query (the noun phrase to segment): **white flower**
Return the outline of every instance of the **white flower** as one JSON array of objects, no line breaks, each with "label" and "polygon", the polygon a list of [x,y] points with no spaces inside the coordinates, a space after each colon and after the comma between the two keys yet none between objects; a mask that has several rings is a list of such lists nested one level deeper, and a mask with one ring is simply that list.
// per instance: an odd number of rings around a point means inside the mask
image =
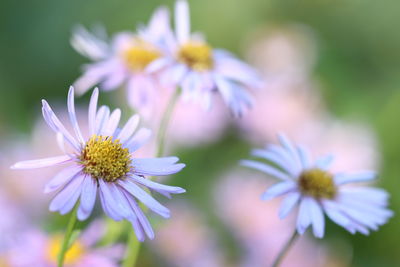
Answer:
[{"label": "white flower", "polygon": [[333,221],[353,234],[357,232],[368,235],[370,230],[377,230],[379,226],[385,224],[394,213],[387,208],[388,193],[384,190],[370,187],[350,187],[344,186],[350,183],[373,181],[376,177],[375,172],[365,171],[354,173],[329,173],[328,168],[333,159],[333,156],[322,157],[313,162],[307,150],[300,146],[294,146],[285,136],[279,135],[280,146],[271,144],[265,149],[257,149],[253,151],[252,155],[267,160],[267,164],[250,160],[241,161],[243,165],[259,170],[282,181],[269,188],[263,195],[261,199],[266,200],[285,195],[279,214],[280,219],[286,217],[295,206],[299,205],[297,220],[297,232],[302,235],[311,224],[314,235],[319,238],[323,238],[325,225],[324,213]]},{"label": "white flower", "polygon": [[78,27],[74,32],[71,42],[72,46],[80,53],[94,62],[85,66],[83,75],[75,81],[74,86],[77,91],[82,94],[94,86],[100,84],[103,90],[113,90],[123,86],[127,87],[128,101],[132,107],[140,109],[141,112],[148,112],[151,108],[154,97],[159,87],[158,77],[157,73],[149,73],[145,70],[149,64],[158,58],[162,57],[164,53],[162,43],[170,31],[169,17],[169,13],[166,8],[162,7],[155,11],[148,25],[141,25],[136,33],[128,32],[121,32],[115,35],[109,44],[104,38],[100,38],[95,35],[90,33],[82,27]]},{"label": "white flower", "polygon": [[238,60],[231,54],[226,51],[218,49],[213,49],[205,40],[201,34],[190,34],[190,20],[188,2],[183,0],[177,0],[175,8],[175,36],[171,36],[165,44],[170,53],[164,57],[160,57],[150,64],[148,68],[150,72],[158,71],[162,70],[161,81],[163,85],[173,85],[182,88],[182,93],[184,98],[200,102],[204,107],[209,108],[211,104],[211,98],[214,92],[218,92],[230,108],[234,115],[240,116],[252,103],[251,95],[247,92],[247,88],[254,88],[260,86],[260,80],[256,72],[248,65]]}]

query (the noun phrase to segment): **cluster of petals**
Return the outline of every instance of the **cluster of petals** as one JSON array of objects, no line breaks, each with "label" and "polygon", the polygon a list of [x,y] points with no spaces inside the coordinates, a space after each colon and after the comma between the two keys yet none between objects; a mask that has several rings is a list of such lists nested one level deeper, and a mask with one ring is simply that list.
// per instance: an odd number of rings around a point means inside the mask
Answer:
[{"label": "cluster of petals", "polygon": [[[251,106],[253,101],[248,89],[261,87],[261,80],[258,74],[253,68],[234,57],[231,53],[220,49],[212,49],[206,41],[203,35],[198,33],[192,34],[190,30],[189,4],[184,0],[177,0],[175,7],[175,32],[170,26],[168,9],[162,7],[156,10],[148,25],[140,27],[137,33],[124,32],[115,35],[109,45],[105,40],[90,33],[81,27],[76,30],[71,41],[74,48],[83,55],[95,62],[86,66],[83,74],[74,84],[79,92],[83,92],[95,85],[100,83],[102,89],[111,90],[123,85],[127,87],[129,103],[135,108],[146,109],[154,104],[151,100],[165,88],[181,88],[183,100],[190,100],[198,103],[207,109],[211,107],[213,96],[217,93],[229,107],[234,116],[240,116]],[[157,50],[157,55],[146,63],[141,69],[132,70],[123,55],[138,39]],[[200,60],[197,56],[208,62],[199,68],[182,59],[181,52],[185,47],[189,49],[189,60]]]},{"label": "cluster of petals", "polygon": [[312,225],[314,235],[319,238],[324,237],[325,225],[324,213],[334,222],[353,234],[357,232],[368,235],[371,230],[376,230],[393,216],[393,212],[387,208],[389,195],[385,190],[367,186],[352,186],[347,184],[373,181],[376,177],[376,173],[372,171],[362,171],[358,172],[329,174],[332,178],[332,184],[336,190],[336,194],[331,198],[318,197],[305,193],[299,182],[300,177],[304,172],[315,169],[328,173],[329,166],[334,158],[330,155],[312,161],[309,151],[303,147],[295,145],[284,136],[279,135],[280,145],[270,144],[264,149],[254,149],[252,155],[266,161],[242,160],[243,165],[263,172],[272,177],[276,178],[281,181],[269,188],[262,196],[262,200],[268,200],[276,197],[285,196],[278,215],[282,220],[297,206],[299,206],[297,217],[297,232],[302,235],[308,227]]},{"label": "cluster of petals", "polygon": [[[138,115],[133,115],[122,128],[118,127],[121,115],[120,108],[112,111],[106,106],[97,107],[99,93],[97,87],[93,92],[90,101],[88,115],[89,132],[87,136],[82,133],[76,119],[74,101],[74,90],[71,86],[68,96],[68,110],[72,127],[75,135],[71,134],[60,121],[52,110],[49,104],[44,99],[42,109],[44,118],[48,125],[57,135],[64,150],[64,155],[47,158],[18,162],[11,167],[15,169],[30,169],[60,165],[67,166],[56,174],[45,187],[45,193],[58,191],[50,205],[50,210],[65,214],[71,211],[75,205],[79,205],[77,216],[79,220],[85,220],[90,216],[95,204],[96,196],[99,195],[101,204],[104,211],[108,216],[117,221],[125,219],[130,221],[139,240],[144,240],[146,235],[150,238],[154,238],[154,231],[138,203],[141,202],[151,210],[165,218],[170,216],[169,210],[153,197],[148,191],[156,192],[168,197],[172,194],[182,193],[186,191],[180,187],[168,186],[152,181],[144,176],[160,176],[173,174],[178,172],[186,165],[178,163],[178,158],[174,157],[152,158],[134,158],[135,151],[139,149],[148,139],[151,132],[143,127],[136,131],[139,121]],[[128,149],[131,160],[130,170],[125,176],[113,181],[95,177],[85,172],[80,156],[89,138],[94,135],[105,136],[119,141],[123,148]],[[73,151],[68,151],[67,146]]]}]

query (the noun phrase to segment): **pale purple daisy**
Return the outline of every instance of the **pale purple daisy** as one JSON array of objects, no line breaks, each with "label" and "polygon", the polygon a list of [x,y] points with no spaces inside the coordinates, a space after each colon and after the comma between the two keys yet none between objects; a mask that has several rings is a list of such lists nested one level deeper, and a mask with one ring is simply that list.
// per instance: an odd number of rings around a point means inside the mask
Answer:
[{"label": "pale purple daisy", "polygon": [[182,188],[160,184],[145,178],[146,175],[153,176],[160,176],[173,174],[178,172],[186,165],[178,163],[178,157],[148,158],[135,158],[135,151],[146,142],[150,134],[149,130],[142,128],[136,131],[139,121],[139,115],[133,115],[122,128],[117,128],[122,114],[119,108],[111,112],[107,106],[102,106],[97,110],[98,94],[98,88],[94,90],[90,101],[88,115],[89,133],[85,136],[81,131],[75,115],[74,96],[74,90],[71,86],[68,96],[68,110],[75,137],[69,132],[56,116],[47,102],[43,99],[42,104],[43,117],[52,130],[65,141],[67,145],[71,146],[72,152],[65,151],[63,155],[49,158],[19,162],[13,165],[12,169],[31,169],[64,164],[68,166],[54,176],[44,189],[46,193],[58,191],[50,205],[50,211],[57,211],[63,214],[70,212],[80,199],[77,214],[78,220],[86,220],[92,212],[98,193],[104,211],[108,216],[117,221],[125,219],[131,222],[139,240],[143,241],[146,234],[151,240],[154,236],[153,229],[137,202],[141,202],[151,210],[165,218],[170,216],[169,210],[152,197],[146,190],[157,192],[168,197],[172,194],[176,194],[186,192]]},{"label": "pale purple daisy", "polygon": [[162,47],[164,36],[170,32],[169,13],[166,8],[162,7],[155,11],[147,26],[141,25],[136,33],[130,32],[122,32],[115,35],[109,44],[106,39],[90,33],[82,27],[78,27],[74,32],[71,42],[72,46],[80,53],[94,62],[85,66],[83,75],[75,81],[74,86],[78,93],[83,93],[99,83],[103,90],[113,90],[125,85],[127,91],[129,104],[133,107],[145,112],[151,109],[153,100],[159,85],[157,73],[149,73],[145,71],[147,66],[156,59],[162,57],[164,53]]},{"label": "pale purple daisy", "polygon": [[251,155],[264,159],[266,163],[250,160],[243,160],[241,164],[261,171],[282,181],[269,188],[262,196],[262,200],[267,200],[280,196],[285,196],[278,215],[281,219],[287,216],[295,206],[299,205],[297,220],[297,232],[302,235],[308,227],[312,225],[314,235],[319,238],[323,238],[325,225],[324,213],[334,222],[353,234],[357,232],[368,235],[370,230],[377,230],[379,226],[384,225],[393,214],[391,210],[387,209],[389,194],[384,190],[371,187],[358,187],[346,186],[346,184],[373,181],[376,177],[376,173],[372,171],[364,171],[353,173],[332,173],[328,171],[329,166],[333,159],[331,155],[312,161],[308,151],[301,146],[294,146],[284,135],[279,135],[280,145],[269,144],[266,149],[254,149]]},{"label": "pale purple daisy", "polygon": [[161,78],[161,82],[165,85],[179,86],[182,90],[183,98],[185,99],[198,101],[206,108],[210,108],[213,93],[218,92],[229,107],[234,115],[239,116],[252,104],[252,98],[247,91],[248,88],[260,87],[260,79],[255,71],[248,65],[235,58],[232,54],[224,50],[214,49],[207,43],[201,34],[190,34],[190,24],[189,7],[187,1],[181,0],[177,0],[175,8],[175,35],[170,37],[166,43],[169,54],[163,57],[157,59],[148,66],[148,71],[162,71]]}]

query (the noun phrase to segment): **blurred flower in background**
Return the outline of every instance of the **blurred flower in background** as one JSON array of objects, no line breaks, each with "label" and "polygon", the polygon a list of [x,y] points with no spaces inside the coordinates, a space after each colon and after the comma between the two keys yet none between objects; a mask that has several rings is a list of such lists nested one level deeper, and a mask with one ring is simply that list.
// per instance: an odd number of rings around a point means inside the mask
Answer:
[{"label": "blurred flower in background", "polygon": [[171,209],[174,214],[174,219],[164,223],[158,228],[158,238],[151,242],[158,252],[171,266],[184,267],[201,267],[205,266],[209,267],[228,266],[223,257],[223,253],[220,249],[214,233],[207,225],[205,218],[202,218],[201,211],[187,203],[176,203]]},{"label": "blurred flower in background", "polygon": [[[27,229],[19,234],[11,247],[3,255],[4,266],[19,267],[37,266],[44,267],[55,267],[57,263],[57,255],[61,248],[62,234],[48,234],[36,229]],[[97,245],[105,231],[103,223],[99,221],[93,221],[74,243],[66,254],[65,261],[65,266],[72,267],[96,266],[107,267],[116,267],[120,265],[118,263],[121,259],[124,252],[124,247],[118,243],[111,246],[103,247]]]},{"label": "blurred flower in background", "polygon": [[227,51],[218,49],[213,49],[206,41],[203,35],[199,33],[191,34],[191,25],[188,2],[184,0],[177,0],[175,7],[175,35],[168,44],[169,54],[157,60],[149,66],[149,70],[154,71],[162,71],[162,81],[165,86],[176,86],[182,89],[182,95],[184,99],[191,100],[199,103],[206,109],[210,108],[212,101],[213,94],[217,91],[235,116],[240,116],[251,106],[252,98],[247,91],[248,88],[258,88],[261,83],[261,79],[253,68],[237,59]]},{"label": "blurred flower in background", "polygon": [[122,32],[114,35],[110,43],[80,27],[75,30],[71,42],[72,46],[80,53],[95,62],[85,66],[84,73],[74,84],[74,86],[78,92],[83,93],[99,83],[103,90],[114,90],[121,86],[126,87],[127,93],[127,99],[132,108],[138,109],[145,114],[149,113],[153,107],[154,101],[162,89],[158,80],[156,73],[150,74],[145,69],[154,61],[165,53],[161,46],[170,30],[169,25],[169,16],[167,8],[161,7],[155,11],[147,26],[143,25],[140,26],[137,33],[127,32]]},{"label": "blurred flower in background", "polygon": [[[260,200],[260,195],[264,192],[265,187],[272,182],[261,175],[239,170],[235,170],[225,174],[216,187],[215,196],[216,211],[237,241],[243,252],[238,263],[233,265],[245,267],[256,266],[270,266],[291,234],[295,223],[294,216],[290,216],[284,220],[280,220],[277,215],[279,206],[279,202],[274,200],[267,203]],[[282,265],[287,267],[294,266],[347,266],[346,261],[339,264],[340,260],[330,255],[327,245],[310,239],[305,234],[289,253]],[[334,262],[336,265],[329,265]]]}]

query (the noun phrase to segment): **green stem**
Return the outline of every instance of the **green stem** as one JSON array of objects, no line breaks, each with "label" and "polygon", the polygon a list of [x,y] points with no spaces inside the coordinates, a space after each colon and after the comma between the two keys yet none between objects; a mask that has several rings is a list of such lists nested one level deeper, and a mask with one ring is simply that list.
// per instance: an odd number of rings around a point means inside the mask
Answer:
[{"label": "green stem", "polygon": [[[165,147],[165,138],[168,127],[170,121],[175,107],[180,94],[180,90],[176,89],[174,93],[171,97],[162,117],[160,123],[160,125],[157,136],[157,144],[156,157],[160,157],[163,156]],[[122,267],[135,267],[141,245],[141,242],[138,241],[133,231],[131,231],[129,235],[127,247],[125,260],[123,262]]]},{"label": "green stem", "polygon": [[77,211],[79,206],[78,203],[77,203],[72,211],[68,222],[67,227],[62,245],[61,249],[58,256],[58,262],[57,267],[62,267],[64,263],[65,254],[66,254],[71,245],[70,243],[71,241],[71,237],[73,233],[76,226],[77,216]]},{"label": "green stem", "polygon": [[284,258],[289,250],[292,246],[298,237],[299,236],[296,230],[296,228],[294,232],[288,241],[284,246],[273,263],[272,266],[273,267],[278,267],[281,263]]},{"label": "green stem", "polygon": [[156,152],[156,157],[160,157],[163,156],[165,147],[165,140],[166,134],[170,120],[171,120],[172,114],[175,107],[180,94],[180,90],[176,89],[173,95],[172,95],[167,107],[166,108],[162,118],[161,117],[160,125],[157,137],[157,144],[158,144]]}]

